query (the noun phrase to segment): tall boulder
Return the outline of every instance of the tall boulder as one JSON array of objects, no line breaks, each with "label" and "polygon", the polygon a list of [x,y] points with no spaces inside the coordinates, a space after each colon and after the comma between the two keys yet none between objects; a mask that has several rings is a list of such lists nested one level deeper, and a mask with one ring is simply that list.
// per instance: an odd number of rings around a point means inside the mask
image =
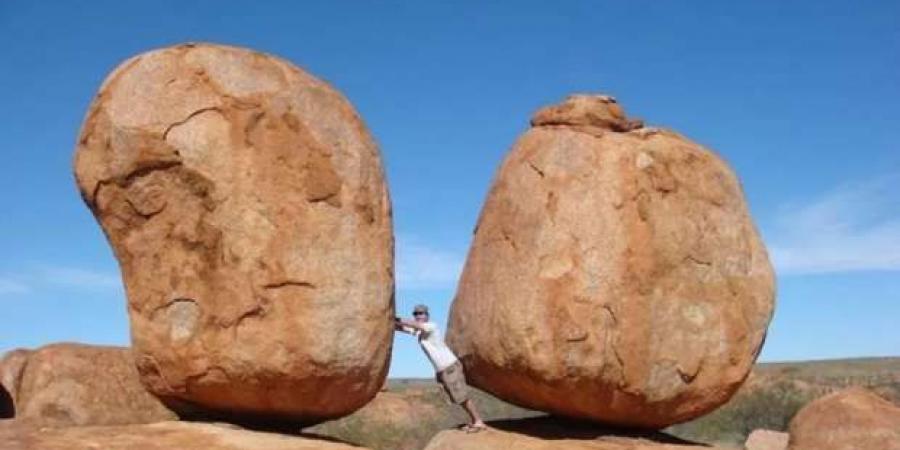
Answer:
[{"label": "tall boulder", "polygon": [[849,388],[817,399],[800,410],[792,420],[789,427],[789,450],[900,450],[900,408],[863,388]]},{"label": "tall boulder", "polygon": [[144,53],[121,64],[107,78],[89,109],[77,146],[74,167],[80,193],[102,227],[119,262],[127,293],[133,345],[141,378],[148,388],[176,408],[265,420],[281,419],[313,422],[348,414],[373,398],[385,379],[391,350],[393,306],[393,242],[390,202],[377,146],[351,104],[330,86],[280,58],[244,49],[208,44],[187,44]]},{"label": "tall boulder", "polygon": [[767,253],[750,216],[736,175],[716,154],[671,131],[644,127],[640,121],[628,119],[620,105],[611,97],[578,95],[536,113],[530,129],[517,141],[499,169],[482,210],[450,314],[448,341],[463,361],[469,382],[511,403],[560,415],[634,427],[659,428],[701,416],[727,401],[747,377],[763,343],[774,306],[774,277]]},{"label": "tall boulder", "polygon": [[15,362],[18,368],[16,377],[0,380],[15,400],[14,416],[16,420],[29,422],[51,427],[68,426],[134,424],[157,422],[176,419],[176,415],[145,389],[139,379],[131,351],[127,348],[65,343],[47,345],[33,351],[14,350],[3,357],[5,363]]}]

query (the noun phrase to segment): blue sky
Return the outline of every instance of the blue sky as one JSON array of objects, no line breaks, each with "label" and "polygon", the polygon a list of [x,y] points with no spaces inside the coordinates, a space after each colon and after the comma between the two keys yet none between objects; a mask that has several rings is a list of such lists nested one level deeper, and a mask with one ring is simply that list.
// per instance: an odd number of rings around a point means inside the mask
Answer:
[{"label": "blue sky", "polygon": [[[485,193],[498,164],[535,109],[578,91],[613,93],[630,113],[656,125],[671,127],[720,153],[740,175],[751,209],[767,243],[779,275],[779,303],[762,359],[781,360],[900,354],[900,81],[900,3],[894,1],[736,2],[518,2],[513,8],[502,2],[142,2],[38,2],[0,1],[0,122],[3,169],[0,184],[0,350],[64,340],[117,344],[128,343],[128,327],[117,265],[100,230],[78,196],[70,169],[74,142],[85,111],[102,78],[123,59],[140,52],[185,41],[209,41],[249,47],[285,57],[341,90],[355,105],[381,146],[394,203],[398,274],[398,308],[404,312],[420,301],[431,304],[437,319],[443,322]],[[391,376],[429,376],[430,367],[413,342],[397,337]]]}]

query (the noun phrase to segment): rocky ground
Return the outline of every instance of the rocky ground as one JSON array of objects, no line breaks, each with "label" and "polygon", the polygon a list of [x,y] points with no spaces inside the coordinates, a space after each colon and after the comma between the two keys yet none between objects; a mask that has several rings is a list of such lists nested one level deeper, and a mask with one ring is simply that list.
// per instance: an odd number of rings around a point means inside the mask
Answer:
[{"label": "rocky ground", "polygon": [[[786,363],[758,364],[747,383],[732,400],[716,411],[700,419],[674,426],[655,436],[729,447],[739,448],[754,429],[786,430],[791,419],[800,408],[817,397],[850,386],[864,386],[900,406],[900,357]],[[307,431],[378,449],[412,450],[424,448],[429,441],[440,432],[464,422],[465,416],[459,409],[448,403],[439,386],[427,379],[391,380],[386,391],[380,393],[374,401],[353,415],[313,427]],[[520,429],[531,422],[517,419],[543,417],[542,413],[526,410],[504,402],[477,390],[475,399],[493,427],[504,429]]]}]

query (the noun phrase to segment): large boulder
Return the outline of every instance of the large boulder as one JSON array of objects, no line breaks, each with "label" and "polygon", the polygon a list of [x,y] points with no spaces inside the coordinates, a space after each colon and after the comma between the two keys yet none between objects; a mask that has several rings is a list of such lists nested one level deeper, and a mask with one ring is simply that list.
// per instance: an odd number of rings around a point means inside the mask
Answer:
[{"label": "large boulder", "polygon": [[147,387],[175,408],[264,420],[284,419],[311,422],[348,414],[373,398],[386,377],[392,341],[393,295],[393,241],[390,204],[378,148],[350,103],[334,89],[282,59],[249,50],[215,45],[179,45],[142,54],[123,63],[107,77],[88,112],[78,142],[74,165],[79,191],[104,230],[120,264],[127,293],[133,346],[141,376]]},{"label": "large boulder", "polygon": [[348,450],[352,449],[365,450],[364,448],[334,441],[246,430],[222,424],[167,422],[139,425],[97,426],[62,428],[43,428],[16,421],[0,421],[0,448],[7,450],[166,450],[174,449],[185,450]]},{"label": "large boulder", "polygon": [[516,142],[500,168],[481,213],[451,311],[448,341],[463,361],[470,383],[512,403],[561,415],[627,426],[659,428],[698,417],[726,402],[746,379],[762,346],[774,305],[774,277],[767,253],[750,216],[736,175],[716,154],[671,131],[642,127],[640,122],[628,119],[614,99],[604,96],[575,96],[535,114],[531,128]]},{"label": "large boulder", "polygon": [[4,357],[4,369],[10,360],[21,364],[16,381],[0,380],[15,400],[14,415],[16,419],[38,423],[43,426],[69,426],[149,423],[177,419],[176,415],[145,389],[139,380],[132,353],[126,348],[64,343],[45,346],[33,351],[12,351]]},{"label": "large boulder", "polygon": [[491,428],[474,434],[456,430],[448,430],[440,432],[430,441],[424,450],[614,450],[714,450],[718,448],[681,440],[662,433],[628,434],[620,431],[598,430],[576,424],[569,424],[543,419],[524,419],[494,423]]},{"label": "large boulder", "polygon": [[817,399],[801,409],[791,422],[789,428],[789,450],[900,450],[900,408],[893,404],[862,388],[849,388]]}]

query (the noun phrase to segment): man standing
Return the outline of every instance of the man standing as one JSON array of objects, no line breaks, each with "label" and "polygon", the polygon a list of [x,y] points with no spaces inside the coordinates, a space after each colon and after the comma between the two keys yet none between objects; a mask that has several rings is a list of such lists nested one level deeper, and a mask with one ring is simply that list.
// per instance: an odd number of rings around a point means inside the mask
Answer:
[{"label": "man standing", "polygon": [[463,430],[470,433],[474,433],[484,430],[486,426],[477,411],[474,404],[468,395],[468,388],[465,382],[462,364],[445,343],[436,324],[429,320],[429,314],[427,306],[421,304],[414,307],[413,314],[413,320],[395,318],[395,329],[416,336],[420,345],[434,367],[437,381],[441,384],[453,402],[462,406],[470,417],[470,423],[463,426]]}]

